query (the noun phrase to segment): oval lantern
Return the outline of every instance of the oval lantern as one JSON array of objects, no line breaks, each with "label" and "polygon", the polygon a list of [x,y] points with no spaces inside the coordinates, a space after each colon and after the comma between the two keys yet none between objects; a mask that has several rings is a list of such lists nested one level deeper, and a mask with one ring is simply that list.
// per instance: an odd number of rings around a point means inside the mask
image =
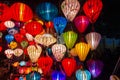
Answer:
[{"label": "oval lantern", "polygon": [[68,32],[64,32],[63,35],[62,33],[64,41],[68,49],[71,49],[74,45],[76,41],[78,36],[77,33],[76,33],[72,31],[66,31]]},{"label": "oval lantern", "polygon": [[20,42],[20,44],[22,48],[26,48],[28,46],[28,42],[26,40],[22,40],[24,41]]},{"label": "oval lantern", "polygon": [[61,61],[64,55],[65,55],[66,49],[65,45],[61,44],[54,44],[51,49],[52,49],[52,52],[56,60],[57,61]]},{"label": "oval lantern", "polygon": [[102,61],[93,59],[91,59],[87,61],[87,66],[90,72],[94,78],[98,77],[101,73],[104,65]]},{"label": "oval lantern", "polygon": [[19,29],[17,28],[10,28],[9,30],[8,28],[8,33],[12,35],[14,35],[18,33]]},{"label": "oval lantern", "polygon": [[33,41],[33,37],[34,38],[31,34],[27,33],[25,35],[28,41]]},{"label": "oval lantern", "polygon": [[89,20],[88,17],[87,17],[83,15],[79,16],[77,16],[74,20],[74,22],[75,26],[80,33],[86,32],[85,31],[87,28],[89,24]]},{"label": "oval lantern", "polygon": [[87,44],[84,42],[79,42],[81,43],[77,43],[75,46],[75,49],[80,61],[84,61],[86,58],[90,49],[90,48],[89,44]]},{"label": "oval lantern", "polygon": [[87,43],[90,45],[91,49],[91,50],[95,50],[99,44],[99,43],[101,39],[101,35],[99,33],[95,32],[91,32],[85,35],[87,36],[85,36]]},{"label": "oval lantern", "polygon": [[14,40],[14,36],[10,34],[8,34],[5,36],[5,40],[8,42],[6,43],[9,43]]},{"label": "oval lantern", "polygon": [[58,11],[57,7],[53,4],[49,2],[44,2],[42,3],[41,3],[37,6],[36,11],[37,15],[43,19],[47,21],[49,21],[54,20],[52,19],[58,15]]},{"label": "oval lantern", "polygon": [[13,28],[15,25],[16,24],[12,21],[5,21],[4,24],[7,28]]},{"label": "oval lantern", "polygon": [[77,14],[80,9],[80,4],[78,0],[66,0],[69,2],[64,1],[62,2],[61,7],[62,11],[65,16],[69,21],[73,21],[73,20]]},{"label": "oval lantern", "polygon": [[91,78],[91,73],[87,70],[83,70],[79,69],[77,70],[75,75],[76,75],[77,80],[90,80]]},{"label": "oval lantern", "polygon": [[66,80],[66,78],[65,74],[60,71],[53,71],[51,75],[52,79],[53,80]]},{"label": "oval lantern", "polygon": [[10,49],[15,49],[18,45],[18,43],[14,41],[11,41],[8,46]]},{"label": "oval lantern", "polygon": [[23,54],[23,50],[19,48],[16,48],[14,51],[14,55],[18,57],[19,57]]},{"label": "oval lantern", "polygon": [[19,2],[14,3],[12,6],[11,4],[11,8],[10,6],[11,10],[12,18],[17,21],[26,22],[32,19],[33,17],[33,13],[31,8],[26,4]]},{"label": "oval lantern", "polygon": [[26,62],[24,61],[20,61],[19,65],[21,66],[25,66],[26,64]]},{"label": "oval lantern", "polygon": [[87,0],[83,6],[84,14],[85,12],[86,16],[88,16],[91,23],[95,23],[99,16],[103,6],[102,1],[103,0]]},{"label": "oval lantern", "polygon": [[14,34],[14,39],[15,37],[16,42],[22,42],[24,38],[25,37],[21,34],[19,33],[15,33],[17,34]]},{"label": "oval lantern", "polygon": [[66,75],[70,77],[74,72],[76,68],[76,61],[72,58],[64,58],[62,61],[62,66],[66,74]]},{"label": "oval lantern", "polygon": [[13,56],[14,52],[12,49],[6,49],[4,52],[7,58],[9,59]]},{"label": "oval lantern", "polygon": [[53,19],[53,21],[54,27],[58,35],[59,34],[63,33],[63,32],[67,24],[67,20],[63,17],[57,17]]}]

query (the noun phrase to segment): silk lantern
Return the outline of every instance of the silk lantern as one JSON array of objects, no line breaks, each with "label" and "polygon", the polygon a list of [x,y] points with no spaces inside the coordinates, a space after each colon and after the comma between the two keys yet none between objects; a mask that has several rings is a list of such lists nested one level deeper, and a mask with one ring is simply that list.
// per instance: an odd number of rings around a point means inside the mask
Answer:
[{"label": "silk lantern", "polygon": [[6,49],[4,52],[7,58],[9,59],[13,56],[14,52],[12,49]]},{"label": "silk lantern", "polygon": [[87,61],[87,66],[90,72],[94,78],[98,77],[101,73],[104,65],[102,61],[93,59],[91,59]]},{"label": "silk lantern", "polygon": [[84,61],[86,58],[90,49],[90,45],[84,42],[80,42],[75,45],[75,49],[80,61]]},{"label": "silk lantern", "polygon": [[14,40],[14,36],[10,34],[8,34],[5,36],[5,40],[8,42],[6,43],[9,43]]},{"label": "silk lantern", "polygon": [[69,2],[66,2],[66,0],[62,2],[61,7],[62,11],[65,16],[69,21],[73,21],[73,20],[77,14],[80,9],[80,4],[78,0],[69,0]]},{"label": "silk lantern", "polygon": [[90,45],[91,49],[91,50],[95,50],[99,44],[99,43],[101,39],[101,35],[99,33],[95,32],[91,32],[85,35],[87,36],[85,36],[87,43]]},{"label": "silk lantern", "polygon": [[88,17],[87,17],[83,15],[79,16],[77,16],[74,20],[74,22],[75,26],[80,33],[86,32],[85,31],[87,28],[89,24],[89,20]]},{"label": "silk lantern", "polygon": [[61,61],[64,55],[65,55],[66,49],[65,45],[61,44],[54,44],[52,47],[52,52],[56,60],[57,61]]},{"label": "silk lantern", "polygon": [[59,16],[61,17],[55,17],[53,20],[54,27],[58,35],[59,34],[60,36],[61,32],[62,34],[67,24],[67,20],[63,17]]},{"label": "silk lantern", "polygon": [[76,75],[77,80],[90,80],[91,78],[91,73],[87,70],[83,70],[79,69],[77,70],[75,75]]},{"label": "silk lantern", "polygon": [[76,61],[72,58],[64,58],[62,61],[62,66],[66,74],[66,75],[70,77],[74,72],[76,68]]},{"label": "silk lantern", "polygon": [[58,11],[57,7],[53,4],[49,2],[42,2],[44,3],[40,3],[36,8],[36,12],[38,16],[47,21],[49,21],[54,20],[52,19],[58,15]]},{"label": "silk lantern", "polygon": [[78,36],[77,33],[76,33],[72,31],[66,31],[68,32],[64,32],[63,35],[62,33],[64,41],[68,49],[71,49],[74,45],[76,41]]},{"label": "silk lantern", "polygon": [[84,12],[86,15],[87,16],[88,16],[91,23],[95,23],[99,16],[101,11],[102,11],[103,3],[102,5],[102,0],[88,0],[84,3],[83,8]]},{"label": "silk lantern", "polygon": [[26,4],[19,2],[15,2],[17,3],[12,4],[10,8],[11,8],[12,19],[16,20],[17,21],[26,22],[32,19],[33,17],[33,13],[31,8]]},{"label": "silk lantern", "polygon": [[5,21],[4,24],[7,28],[12,28],[16,25],[15,24],[13,21],[7,20],[9,21]]}]

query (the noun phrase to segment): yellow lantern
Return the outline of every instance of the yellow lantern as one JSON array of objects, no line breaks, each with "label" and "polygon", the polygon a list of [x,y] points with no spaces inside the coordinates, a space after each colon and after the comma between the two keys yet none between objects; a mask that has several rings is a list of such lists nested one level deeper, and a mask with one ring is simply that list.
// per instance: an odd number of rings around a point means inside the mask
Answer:
[{"label": "yellow lantern", "polygon": [[9,43],[11,44],[8,45],[9,48],[14,49],[18,46],[17,43],[18,42],[13,41]]},{"label": "yellow lantern", "polygon": [[75,46],[75,49],[78,56],[80,60],[80,61],[84,61],[86,58],[90,49],[90,45],[85,43],[86,42],[79,42],[81,43],[77,43]]}]

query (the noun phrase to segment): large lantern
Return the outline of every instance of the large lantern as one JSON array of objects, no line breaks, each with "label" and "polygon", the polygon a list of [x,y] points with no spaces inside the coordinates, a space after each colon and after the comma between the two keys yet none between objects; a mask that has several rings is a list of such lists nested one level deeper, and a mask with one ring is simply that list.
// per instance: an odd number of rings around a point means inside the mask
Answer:
[{"label": "large lantern", "polygon": [[90,80],[91,78],[91,73],[87,70],[83,70],[79,69],[77,70],[75,75],[76,75],[77,80]]},{"label": "large lantern", "polygon": [[89,59],[91,60],[87,61],[87,66],[89,70],[94,78],[98,77],[101,73],[103,68],[103,62],[99,60]]},{"label": "large lantern", "polygon": [[85,12],[86,16],[88,16],[91,23],[95,23],[98,18],[103,6],[102,1],[103,0],[87,0],[83,6],[84,14]]},{"label": "large lantern", "polygon": [[101,39],[101,35],[99,33],[95,32],[91,32],[89,33],[85,36],[85,37],[88,44],[90,45],[91,49],[91,50],[95,50],[97,47]]},{"label": "large lantern", "polygon": [[89,24],[89,20],[88,17],[87,17],[83,15],[81,16],[77,16],[74,20],[75,27],[77,28],[80,33],[86,32],[85,31],[87,28]]},{"label": "large lantern", "polygon": [[84,42],[79,42],[81,43],[77,43],[75,46],[76,52],[80,60],[80,61],[84,61],[86,58],[90,49],[90,48],[89,44],[87,44]]},{"label": "large lantern", "polygon": [[52,19],[58,15],[58,11],[57,7],[53,4],[49,2],[44,2],[42,3],[41,3],[37,6],[36,11],[37,15],[43,19],[49,21],[54,20]]},{"label": "large lantern", "polygon": [[66,0],[62,2],[61,7],[62,11],[65,16],[69,21],[73,21],[73,20],[77,14],[80,8],[80,4],[78,0]]},{"label": "large lantern", "polygon": [[66,32],[62,34],[63,36],[63,38],[68,49],[71,49],[74,45],[76,41],[78,36],[77,33],[76,33],[72,31],[67,31],[69,32]]},{"label": "large lantern", "polygon": [[11,10],[12,18],[17,21],[27,22],[28,21],[32,19],[33,17],[33,13],[31,9],[28,5],[25,4],[20,2],[18,2],[14,3],[11,7]]}]

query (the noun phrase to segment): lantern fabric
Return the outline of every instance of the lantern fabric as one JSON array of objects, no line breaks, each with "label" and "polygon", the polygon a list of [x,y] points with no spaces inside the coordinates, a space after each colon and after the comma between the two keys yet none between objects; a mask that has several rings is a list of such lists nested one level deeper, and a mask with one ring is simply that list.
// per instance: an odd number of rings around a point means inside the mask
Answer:
[{"label": "lantern fabric", "polygon": [[75,48],[73,48],[70,50],[70,54],[73,56],[77,56],[77,54]]},{"label": "lantern fabric", "polygon": [[90,45],[84,42],[79,42],[81,43],[77,43],[75,46],[75,49],[80,61],[84,61],[86,58],[90,49]]},{"label": "lantern fabric", "polygon": [[63,32],[67,24],[67,20],[63,17],[59,16],[61,17],[55,17],[53,20],[54,27],[58,35],[59,34],[63,33]]},{"label": "lantern fabric", "polygon": [[74,45],[76,41],[78,36],[77,33],[76,33],[72,31],[66,31],[68,32],[64,32],[63,35],[62,33],[64,41],[68,49],[71,49]]},{"label": "lantern fabric", "polygon": [[104,65],[102,61],[94,59],[91,59],[87,61],[87,66],[90,72],[94,78],[98,77],[101,73]]},{"label": "lantern fabric", "polygon": [[102,1],[103,0],[88,0],[84,3],[83,8],[84,12],[86,15],[87,16],[88,16],[91,23],[95,23],[99,16],[103,6]]},{"label": "lantern fabric", "polygon": [[57,7],[53,4],[49,2],[42,2],[44,3],[40,3],[36,8],[36,12],[38,16],[44,20],[48,21],[52,21],[54,17],[56,17],[58,15],[58,11]]},{"label": "lantern fabric", "polygon": [[12,4],[10,8],[11,8],[12,19],[16,20],[17,21],[26,22],[32,19],[33,17],[33,13],[31,8],[26,4],[19,2],[15,2],[17,3]]},{"label": "lantern fabric", "polygon": [[5,21],[4,24],[7,28],[12,28],[16,25],[15,24],[13,21],[7,20],[9,21]]},{"label": "lantern fabric", "polygon": [[90,45],[91,49],[91,50],[95,50],[99,44],[99,43],[101,39],[101,35],[99,33],[95,32],[92,32],[88,33],[85,37],[88,44]]},{"label": "lantern fabric", "polygon": [[81,16],[77,16],[74,20],[74,22],[75,26],[80,33],[86,32],[85,31],[87,28],[89,24],[89,20],[88,17],[87,17],[83,15],[79,15]]},{"label": "lantern fabric", "polygon": [[91,73],[87,70],[83,70],[79,69],[77,70],[75,75],[76,75],[77,80],[90,80],[91,78]]},{"label": "lantern fabric", "polygon": [[24,61],[20,61],[19,65],[21,66],[25,66],[26,64],[26,62]]},{"label": "lantern fabric", "polygon": [[17,42],[13,41],[11,41],[8,45],[8,46],[10,49],[14,49],[18,46]]},{"label": "lantern fabric", "polygon": [[5,40],[8,42],[6,43],[9,43],[14,40],[14,36],[10,34],[8,34],[5,36]]},{"label": "lantern fabric", "polygon": [[9,59],[13,56],[14,52],[12,49],[6,49],[4,52],[7,58]]},{"label": "lantern fabric", "polygon": [[28,41],[33,41],[34,38],[31,34],[27,33],[25,35]]},{"label": "lantern fabric", "polygon": [[14,35],[18,33],[18,28],[14,28],[16,27],[12,28],[8,28],[8,33],[12,35]]},{"label": "lantern fabric", "polygon": [[14,37],[16,41],[16,42],[20,42],[23,41],[24,37],[22,34],[18,33],[17,33],[13,35],[15,36]]},{"label": "lantern fabric", "polygon": [[78,0],[71,0],[67,1],[69,0],[64,0],[61,5],[61,7],[62,11],[65,16],[69,21],[73,21],[73,20],[77,14],[80,9],[80,4]]}]

